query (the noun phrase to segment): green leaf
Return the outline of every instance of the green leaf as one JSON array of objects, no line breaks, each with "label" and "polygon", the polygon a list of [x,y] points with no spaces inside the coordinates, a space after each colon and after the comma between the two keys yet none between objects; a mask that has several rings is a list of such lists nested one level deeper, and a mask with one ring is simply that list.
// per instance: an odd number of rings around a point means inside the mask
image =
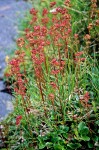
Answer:
[{"label": "green leaf", "polygon": [[86,125],[85,122],[81,121],[83,122],[80,122],[78,126],[78,130],[81,135],[87,135],[89,133],[89,129]]},{"label": "green leaf", "polygon": [[84,128],[83,126],[83,128],[80,133],[80,134],[85,135],[87,135],[89,132],[89,128],[85,126]]},{"label": "green leaf", "polygon": [[69,127],[68,126],[60,125],[60,129],[64,131],[64,132],[68,132],[69,131]]},{"label": "green leaf", "polygon": [[53,144],[52,142],[46,142],[46,147],[51,148]]},{"label": "green leaf", "polygon": [[39,149],[41,149],[45,148],[46,145],[42,143],[39,144]]},{"label": "green leaf", "polygon": [[68,138],[68,134],[65,134],[64,132],[63,136],[66,140]]},{"label": "green leaf", "polygon": [[83,128],[86,126],[85,121],[84,123],[83,121],[79,123],[78,127],[79,133],[82,129],[83,131]]},{"label": "green leaf", "polygon": [[39,142],[39,149],[41,149],[45,148],[46,145],[42,139],[43,138],[39,136],[38,138]]},{"label": "green leaf", "polygon": [[95,135],[93,138],[94,141],[97,142],[99,141],[99,137]]},{"label": "green leaf", "polygon": [[81,144],[79,143],[70,143],[66,145],[68,146],[68,147],[72,149],[76,150],[76,149],[81,147]]},{"label": "green leaf", "polygon": [[92,142],[90,140],[88,143],[88,148],[93,148],[94,146]]},{"label": "green leaf", "polygon": [[99,127],[99,120],[95,122]]},{"label": "green leaf", "polygon": [[85,141],[89,141],[91,139],[87,136],[82,136],[81,139]]},{"label": "green leaf", "polygon": [[63,148],[65,147],[59,144],[55,144],[54,146],[54,150],[66,150]]}]

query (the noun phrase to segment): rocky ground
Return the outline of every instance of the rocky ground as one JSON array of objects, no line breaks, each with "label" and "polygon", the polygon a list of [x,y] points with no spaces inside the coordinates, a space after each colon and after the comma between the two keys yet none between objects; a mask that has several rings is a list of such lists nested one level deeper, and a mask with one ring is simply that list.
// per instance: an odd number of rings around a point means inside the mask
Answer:
[{"label": "rocky ground", "polygon": [[13,97],[10,94],[6,93],[6,87],[3,80],[3,76],[4,70],[6,66],[5,59],[6,55],[8,55],[13,49],[14,51],[16,47],[15,42],[15,40],[18,34],[18,26],[19,20],[23,18],[27,9],[28,11],[30,7],[30,4],[27,2],[23,0],[0,0],[0,121],[4,119],[8,114],[10,112],[13,110],[13,106],[12,101]]}]

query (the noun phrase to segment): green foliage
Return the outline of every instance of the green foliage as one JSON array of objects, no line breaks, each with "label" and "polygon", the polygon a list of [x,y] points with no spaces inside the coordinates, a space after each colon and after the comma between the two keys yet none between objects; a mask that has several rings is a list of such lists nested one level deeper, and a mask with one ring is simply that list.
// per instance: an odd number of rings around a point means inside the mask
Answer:
[{"label": "green foliage", "polygon": [[80,135],[82,140],[87,141],[91,140],[90,139],[90,137],[88,137],[89,129],[86,125],[85,122],[80,122],[78,126],[78,132]]}]

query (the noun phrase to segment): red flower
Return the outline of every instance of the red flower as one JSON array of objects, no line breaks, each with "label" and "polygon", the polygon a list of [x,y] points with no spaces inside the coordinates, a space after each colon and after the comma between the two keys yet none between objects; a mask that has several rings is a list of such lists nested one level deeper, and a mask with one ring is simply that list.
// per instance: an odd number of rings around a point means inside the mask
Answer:
[{"label": "red flower", "polygon": [[49,99],[52,100],[54,100],[55,96],[53,93],[50,93],[49,95]]},{"label": "red flower", "polygon": [[70,5],[70,0],[65,0],[64,4],[69,7]]},{"label": "red flower", "polygon": [[48,14],[48,10],[45,8],[44,7],[42,14],[42,16],[44,16]]},{"label": "red flower", "polygon": [[22,116],[20,115],[16,117],[16,124],[17,126],[20,125],[21,119],[22,121]]},{"label": "red flower", "polygon": [[41,75],[42,71],[40,67],[39,68],[35,68],[35,73],[36,77],[41,78]]},{"label": "red flower", "polygon": [[56,75],[61,71],[57,70],[53,70],[52,69],[51,74]]},{"label": "red flower", "polygon": [[52,58],[51,64],[54,66],[59,66],[59,63],[56,59],[55,57],[53,60]]},{"label": "red flower", "polygon": [[49,96],[49,100],[53,103],[51,104],[54,105],[54,101],[55,95],[52,93],[51,93],[47,96]]},{"label": "red flower", "polygon": [[80,58],[80,61],[84,62],[86,59],[87,58]]},{"label": "red flower", "polygon": [[74,36],[77,40],[79,35],[78,34],[74,34]]},{"label": "red flower", "polygon": [[65,61],[63,60],[61,60],[61,66],[64,66],[65,65]]},{"label": "red flower", "polygon": [[90,40],[91,36],[88,34],[86,34],[84,38],[86,40]]},{"label": "red flower", "polygon": [[57,87],[57,86],[55,82],[50,82],[50,84],[55,90]]},{"label": "red flower", "polygon": [[75,55],[76,57],[80,57],[84,52],[82,51],[80,52],[76,52]]},{"label": "red flower", "polygon": [[74,59],[75,63],[76,63],[80,62],[78,63],[83,62],[87,59],[85,58],[76,58]]},{"label": "red flower", "polygon": [[45,25],[49,22],[49,18],[47,17],[45,17],[41,19],[42,23]]},{"label": "red flower", "polygon": [[90,98],[88,90],[84,95],[84,98],[85,102],[88,102],[89,98]]},{"label": "red flower", "polygon": [[56,2],[50,2],[50,7],[54,7],[52,6],[56,5]]},{"label": "red flower", "polygon": [[24,46],[25,42],[23,38],[18,38],[17,41],[17,45],[22,48]]},{"label": "red flower", "polygon": [[33,7],[30,11],[30,15],[31,14],[35,16],[36,15],[38,11],[34,8]]}]

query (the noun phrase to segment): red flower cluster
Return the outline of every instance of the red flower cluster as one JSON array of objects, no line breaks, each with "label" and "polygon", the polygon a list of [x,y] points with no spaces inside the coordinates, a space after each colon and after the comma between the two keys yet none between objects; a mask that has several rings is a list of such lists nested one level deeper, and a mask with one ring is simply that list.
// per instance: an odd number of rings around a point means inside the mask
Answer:
[{"label": "red flower cluster", "polygon": [[22,116],[20,115],[16,117],[16,126],[20,125],[21,119],[22,121]]},{"label": "red flower cluster", "polygon": [[50,7],[52,7],[56,5],[56,4],[55,0],[54,2],[50,2]]},{"label": "red flower cluster", "polygon": [[55,97],[53,93],[50,93],[49,95],[49,99],[54,100]]},{"label": "red flower cluster", "polygon": [[21,97],[25,97],[26,93],[26,89],[25,85],[27,81],[25,79],[21,79],[23,78],[23,75],[22,74],[18,74],[17,79],[17,80],[14,85],[15,85],[14,90],[14,92],[18,93],[16,94],[23,96]]},{"label": "red flower cluster", "polygon": [[87,59],[83,57],[81,59],[81,56],[85,53],[82,51],[78,52],[76,52],[75,55],[75,61],[76,63],[85,61]]},{"label": "red flower cluster", "polygon": [[42,14],[42,16],[44,16],[48,14],[48,10],[45,8],[44,7]]},{"label": "red flower cluster", "polygon": [[79,57],[85,52],[81,51],[76,53],[75,54],[76,57]]},{"label": "red flower cluster", "polygon": [[34,8],[33,7],[30,11],[30,15],[31,14],[35,16],[36,15],[38,11]]},{"label": "red flower cluster", "polygon": [[70,0],[65,0],[64,4],[69,7],[70,5]]},{"label": "red flower cluster", "polygon": [[11,66],[11,70],[12,76],[14,74],[18,74],[20,71],[20,62],[18,58],[13,58],[9,63]]},{"label": "red flower cluster", "polygon": [[[60,74],[64,72],[66,61],[64,61],[66,58],[66,53],[68,53],[68,47],[69,39],[71,32],[71,19],[67,9],[63,7],[56,7],[55,9],[55,13],[52,13],[45,8],[42,11],[42,15],[41,20],[39,20],[38,15],[38,11],[34,8],[33,7],[30,11],[32,18],[30,22],[30,27],[26,29],[25,30],[25,36],[24,38],[20,38],[17,40],[17,44],[20,50],[16,51],[15,58],[10,61],[11,73],[14,74],[15,80],[14,86],[14,91],[18,94],[23,98],[23,104],[25,103],[24,98],[26,98],[26,87],[27,83],[25,65],[26,57],[27,59],[26,54],[30,54],[31,57],[29,61],[32,61],[32,64],[37,84],[38,87],[43,101],[44,103],[44,97],[45,99],[44,92],[45,88],[47,89],[46,84],[45,86],[46,80],[46,76],[51,74],[56,77],[56,76],[59,72]],[[57,85],[53,82],[49,82],[52,87],[53,88],[57,89]],[[50,5],[51,8],[55,6],[57,2],[51,2]],[[24,49],[28,50],[25,52],[22,50]],[[53,56],[54,55],[54,60],[53,58],[52,60]],[[52,56],[50,59],[49,56]],[[49,15],[51,15],[50,19]],[[55,57],[56,54],[57,57]],[[50,45],[50,50],[49,48]]]},{"label": "red flower cluster", "polygon": [[24,46],[25,42],[23,38],[19,38],[17,41],[17,45],[21,48]]},{"label": "red flower cluster", "polygon": [[86,107],[90,106],[88,103],[88,102],[90,98],[89,92],[88,91],[86,92],[85,93],[82,97],[81,99],[80,97],[80,101],[83,106]]},{"label": "red flower cluster", "polygon": [[90,97],[89,94],[88,90],[84,95],[84,99],[87,104]]},{"label": "red flower cluster", "polygon": [[57,86],[55,82],[50,82],[50,85],[54,88],[52,89],[57,89]]},{"label": "red flower cluster", "polygon": [[[26,88],[25,83],[26,85],[27,81],[25,77],[25,74],[19,73],[21,72],[20,66],[23,65],[24,68],[24,63],[25,59],[24,61],[25,57],[24,59],[25,55],[25,53],[26,52],[17,50],[15,53],[15,56],[17,57],[13,58],[10,62],[9,61],[11,73],[10,76],[14,76],[15,81],[14,84],[14,92],[15,92],[23,97],[26,95]],[[25,69],[24,72],[25,73]]]},{"label": "red flower cluster", "polygon": [[56,58],[54,58],[54,60],[53,58],[51,62],[52,68],[51,74],[56,75],[64,69],[65,65],[65,61],[63,60],[58,60],[58,62]]}]

